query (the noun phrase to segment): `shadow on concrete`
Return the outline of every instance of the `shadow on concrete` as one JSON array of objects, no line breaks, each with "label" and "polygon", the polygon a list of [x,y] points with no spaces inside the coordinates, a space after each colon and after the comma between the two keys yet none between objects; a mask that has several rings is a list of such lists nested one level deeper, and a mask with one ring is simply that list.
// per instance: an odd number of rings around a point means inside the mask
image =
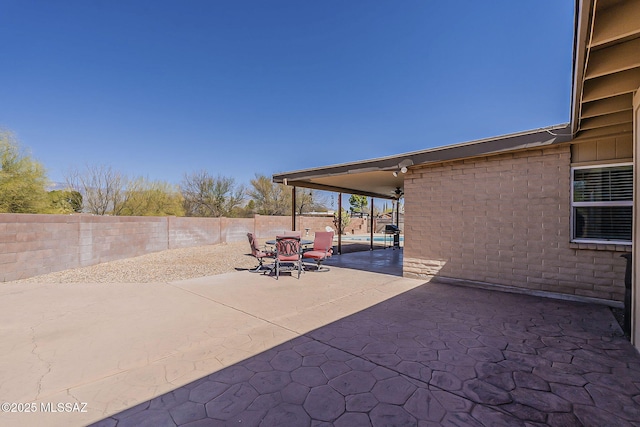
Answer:
[{"label": "shadow on concrete", "polygon": [[633,426],[640,417],[640,356],[625,338],[607,307],[442,284],[428,283],[362,311],[317,329],[227,368],[101,421],[93,426],[215,426],[232,425],[255,426],[308,426],[312,425],[361,426],[395,425],[402,426],[435,425],[504,426],[549,425],[602,425]]},{"label": "shadow on concrete", "polygon": [[[332,266],[398,276],[403,276],[403,248],[397,249],[376,247],[374,250],[370,250],[368,245],[359,245],[367,248],[358,248],[343,250],[343,254],[336,254],[327,260],[325,264],[330,267]],[[351,247],[356,245],[347,245]]]}]

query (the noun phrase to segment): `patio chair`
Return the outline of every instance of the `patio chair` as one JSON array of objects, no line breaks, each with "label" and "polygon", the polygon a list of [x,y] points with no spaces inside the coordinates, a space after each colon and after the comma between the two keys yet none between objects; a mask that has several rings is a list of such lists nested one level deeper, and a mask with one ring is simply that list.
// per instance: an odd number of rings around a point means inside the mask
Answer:
[{"label": "patio chair", "polygon": [[256,236],[252,233],[246,233],[251,247],[251,255],[255,257],[259,263],[257,267],[249,272],[256,273],[265,270],[272,270],[263,264],[265,258],[274,258],[274,254],[272,251],[268,251],[265,247],[260,247],[257,243]]},{"label": "patio chair", "polygon": [[275,268],[276,280],[278,279],[282,266],[287,264],[291,265],[291,271],[296,270],[298,271],[297,279],[299,279],[302,268],[302,257],[300,240],[300,236],[276,236]]},{"label": "patio chair", "polygon": [[305,252],[303,255],[304,258],[313,259],[316,263],[316,269],[313,271],[320,272],[325,272],[330,270],[327,266],[322,267],[321,265],[327,258],[332,256],[333,250],[333,240],[334,234],[332,231],[328,232],[329,231],[322,232],[318,231],[315,234],[313,249]]}]

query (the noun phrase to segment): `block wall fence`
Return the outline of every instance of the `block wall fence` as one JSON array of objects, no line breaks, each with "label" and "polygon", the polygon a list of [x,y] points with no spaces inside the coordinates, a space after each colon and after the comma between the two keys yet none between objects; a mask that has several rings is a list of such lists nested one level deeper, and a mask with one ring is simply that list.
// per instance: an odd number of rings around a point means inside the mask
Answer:
[{"label": "block wall fence", "polygon": [[625,260],[619,255],[632,250],[628,245],[579,245],[570,242],[570,178],[571,156],[569,145],[450,162],[412,170],[405,176],[405,245],[403,266],[405,277],[433,277],[496,285],[614,301],[624,301]]},{"label": "block wall fence", "polygon": [[[272,238],[277,234],[291,229],[291,216],[263,216],[257,215],[253,218],[132,217],[116,216],[5,214],[0,214],[0,282],[15,280],[72,268],[88,266],[104,262],[170,249],[235,242],[247,241],[246,233],[253,232],[260,239]],[[324,230],[327,225],[333,227],[332,217],[305,217],[299,216],[295,228],[304,232],[308,227],[311,235],[315,230]],[[353,218],[348,231],[367,229],[360,218]]]}]

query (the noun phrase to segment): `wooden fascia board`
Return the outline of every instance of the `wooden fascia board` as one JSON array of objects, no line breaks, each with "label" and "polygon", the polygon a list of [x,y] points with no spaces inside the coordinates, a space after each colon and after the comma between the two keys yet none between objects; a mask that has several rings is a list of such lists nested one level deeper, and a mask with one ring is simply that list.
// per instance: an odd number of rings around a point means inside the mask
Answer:
[{"label": "wooden fascia board", "polygon": [[570,125],[572,135],[575,135],[579,128],[581,114],[584,85],[584,79],[585,63],[587,55],[587,38],[590,32],[591,24],[591,19],[593,4],[593,0],[576,0],[575,7],[575,28],[574,37],[573,60],[572,90],[571,107],[571,118]]},{"label": "wooden fascia board", "polygon": [[324,167],[273,174],[273,181],[277,183],[283,183],[285,179],[289,182],[300,181],[308,181],[326,176],[335,176],[374,171],[393,171],[401,164],[410,161],[414,165],[462,159],[548,145],[570,141],[571,136],[568,132],[568,123],[532,132],[507,135],[495,138],[435,148],[423,151],[400,154],[391,158],[377,159],[346,164],[331,165]]}]

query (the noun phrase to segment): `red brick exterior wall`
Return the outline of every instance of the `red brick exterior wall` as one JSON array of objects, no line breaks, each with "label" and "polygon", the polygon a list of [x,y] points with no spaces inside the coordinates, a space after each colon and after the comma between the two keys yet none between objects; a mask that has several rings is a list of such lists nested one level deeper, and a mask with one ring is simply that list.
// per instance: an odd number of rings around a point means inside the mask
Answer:
[{"label": "red brick exterior wall", "polygon": [[405,227],[404,274],[410,277],[427,277],[434,276],[617,301],[623,301],[625,262],[619,255],[631,247],[610,245],[578,245],[570,243],[570,146],[558,146],[542,149],[450,162],[412,170],[405,177]]}]

